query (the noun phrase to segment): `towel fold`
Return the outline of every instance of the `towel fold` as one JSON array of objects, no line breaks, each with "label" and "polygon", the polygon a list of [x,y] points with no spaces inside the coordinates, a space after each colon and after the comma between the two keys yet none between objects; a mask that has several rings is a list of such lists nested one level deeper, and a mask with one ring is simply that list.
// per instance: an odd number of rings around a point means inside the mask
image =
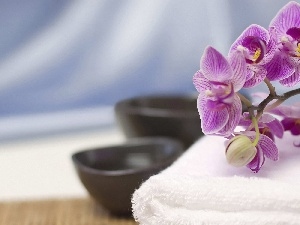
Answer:
[{"label": "towel fold", "polygon": [[219,137],[206,137],[198,141],[183,154],[173,165],[157,175],[152,177],[144,183],[135,192],[132,199],[134,217],[141,225],[163,225],[174,224],[178,225],[209,224],[227,225],[244,224],[300,224],[300,148],[293,145],[293,141],[300,139],[287,134],[285,139],[277,140],[281,158],[278,162],[267,161],[259,173],[254,175],[248,168],[236,168],[227,164],[224,153],[224,139]]}]

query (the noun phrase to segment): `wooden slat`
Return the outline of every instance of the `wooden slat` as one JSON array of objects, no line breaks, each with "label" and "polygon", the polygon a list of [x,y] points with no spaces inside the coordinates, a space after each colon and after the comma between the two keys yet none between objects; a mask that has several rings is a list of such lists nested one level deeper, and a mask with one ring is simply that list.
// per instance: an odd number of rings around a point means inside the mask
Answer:
[{"label": "wooden slat", "polygon": [[26,201],[4,202],[0,202],[0,224],[7,225],[136,225],[137,223],[131,218],[119,218],[111,216],[108,212],[89,199],[56,199],[54,200]]}]

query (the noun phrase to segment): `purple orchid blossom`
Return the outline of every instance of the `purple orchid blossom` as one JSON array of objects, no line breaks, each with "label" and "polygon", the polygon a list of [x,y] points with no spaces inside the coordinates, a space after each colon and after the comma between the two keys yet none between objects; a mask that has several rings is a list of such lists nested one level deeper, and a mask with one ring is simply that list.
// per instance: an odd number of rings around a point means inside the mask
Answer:
[{"label": "purple orchid blossom", "polygon": [[[266,114],[266,113],[261,116],[259,122],[258,120],[258,125],[260,134],[262,134],[268,136],[271,140],[275,141],[274,135],[275,136],[278,138],[282,138],[284,133],[284,128],[281,122],[276,118],[270,114]],[[244,112],[242,117],[238,125],[241,126],[245,127],[249,127],[250,126],[252,122],[249,118],[249,114],[248,112]]]},{"label": "purple orchid blossom", "polygon": [[[277,81],[288,88],[300,83],[300,4],[293,1],[285,5],[277,14],[271,22],[268,30],[258,25],[253,24],[246,28],[231,46],[227,58],[211,46],[206,48],[200,62],[200,70],[195,73],[193,77],[194,86],[199,93],[197,106],[201,121],[202,132],[208,135],[212,134],[222,136],[228,139],[225,152],[227,161],[230,165],[237,167],[246,166],[256,173],[260,171],[266,159],[278,161],[278,148],[274,142],[283,137],[285,131],[290,131],[292,135],[300,135],[300,103],[290,106],[279,105],[284,101],[300,93],[300,88],[278,95],[274,87],[270,81]],[[247,97],[237,93],[241,88],[251,88],[261,83],[264,80],[269,90],[269,94],[257,93],[254,97],[264,98],[258,104],[251,102]],[[242,113],[242,106],[241,99],[250,113]],[[234,131],[237,126],[243,127],[245,131]],[[300,146],[294,142],[294,146]],[[280,122],[279,117],[283,118]]]},{"label": "purple orchid blossom", "polygon": [[200,70],[196,72],[193,78],[193,82],[199,94],[197,105],[201,120],[201,125],[203,133],[208,134],[219,134],[225,136],[230,135],[238,124],[242,110],[242,105],[239,96],[235,93],[242,88],[244,84],[246,76],[246,64],[243,55],[240,51],[236,51],[228,60],[214,48],[209,46],[205,50],[200,62]]},{"label": "purple orchid blossom", "polygon": [[[260,134],[260,138],[257,145],[256,144],[257,152],[253,160],[246,166],[251,170],[256,173],[259,172],[265,161],[265,157],[271,160],[276,161],[278,160],[278,149],[273,140],[266,135],[264,134]],[[247,136],[252,140],[256,139],[255,138],[255,131],[247,131],[242,134]]]},{"label": "purple orchid blossom", "polygon": [[[279,137],[277,138],[282,138],[284,133],[284,129],[282,125],[278,119],[269,114],[263,114],[258,122],[259,131],[260,133],[260,138],[256,147],[257,148],[257,152],[255,156],[251,162],[246,166],[256,173],[260,170],[263,165],[265,161],[265,157],[266,157],[274,161],[278,161],[278,150],[276,145],[274,136]],[[249,113],[243,113],[243,116],[240,121],[239,125],[244,127],[248,127],[252,123],[249,119]],[[251,140],[255,140],[255,131],[246,131],[241,134],[248,136]]]},{"label": "purple orchid blossom", "polygon": [[290,134],[296,135],[300,135],[300,118],[292,118],[286,117],[288,118],[285,118],[281,121],[283,126],[286,131],[288,130],[292,133]]},{"label": "purple orchid blossom", "polygon": [[264,66],[267,71],[267,78],[272,81],[277,80],[284,86],[291,87],[295,85],[300,82],[300,16],[300,4],[295,1],[290,2],[281,9],[271,22],[269,30],[272,39],[274,39],[277,45],[275,53],[273,59]]},{"label": "purple orchid blossom", "polygon": [[281,122],[283,126],[285,131],[290,131],[292,135],[300,135],[300,103],[296,103],[296,104],[290,106],[282,105],[278,106],[270,111],[275,114],[283,117],[283,119]]},{"label": "purple orchid blossom", "polygon": [[229,56],[238,49],[243,52],[247,65],[247,70],[246,81],[244,85],[245,88],[250,88],[255,86],[262,82],[265,78],[267,74],[267,70],[262,66],[267,63],[273,58],[275,51],[276,46],[274,40],[270,38],[269,32],[264,28],[255,24],[253,24],[246,28],[243,32],[232,45],[229,52]]}]

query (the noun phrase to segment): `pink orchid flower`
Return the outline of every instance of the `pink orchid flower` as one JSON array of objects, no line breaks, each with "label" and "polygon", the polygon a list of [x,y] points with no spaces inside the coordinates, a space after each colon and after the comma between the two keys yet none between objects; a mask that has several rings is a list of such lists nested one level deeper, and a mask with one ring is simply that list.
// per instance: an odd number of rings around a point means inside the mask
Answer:
[{"label": "pink orchid flower", "polygon": [[218,134],[226,136],[230,135],[238,124],[242,110],[242,105],[239,96],[235,93],[242,88],[244,84],[246,76],[246,65],[243,54],[239,51],[234,54],[227,60],[222,54],[212,47],[207,47],[205,50],[200,62],[200,70],[196,72],[193,78],[193,82],[199,94],[197,105],[201,120],[201,125],[203,133],[208,134]]},{"label": "pink orchid flower", "polygon": [[[251,162],[246,166],[256,173],[260,170],[264,163],[266,157],[274,161],[278,161],[278,149],[276,145],[274,136],[279,137],[277,138],[282,138],[284,133],[284,129],[280,121],[273,116],[269,114],[263,114],[258,122],[259,131],[260,135],[258,143],[256,146],[257,152],[255,156]],[[239,123],[240,126],[247,127],[252,123],[249,119],[249,113],[244,113]],[[254,140],[256,135],[255,131],[245,131],[240,133],[247,136],[252,140]]]},{"label": "pink orchid flower", "polygon": [[232,45],[229,52],[229,56],[238,49],[243,52],[247,65],[247,70],[246,81],[244,85],[245,88],[250,88],[255,86],[262,82],[265,78],[267,74],[267,70],[262,66],[267,63],[273,58],[275,51],[276,46],[274,40],[270,38],[269,32],[264,28],[255,24],[253,24],[246,28],[243,32]]},{"label": "pink orchid flower", "polygon": [[275,108],[271,110],[272,113],[283,117],[283,119],[281,122],[283,126],[285,131],[290,131],[292,135],[300,135],[300,103],[297,103],[290,106],[282,105],[280,105]]},{"label": "pink orchid flower", "polygon": [[[258,125],[260,134],[262,134],[268,136],[271,140],[275,141],[274,135],[275,136],[279,138],[282,138],[284,133],[284,128],[280,121],[276,118],[270,114],[264,113],[266,114],[263,114],[258,122]],[[244,112],[242,117],[239,123],[239,126],[248,127],[250,126],[252,122],[249,118],[249,114],[248,112]]]},{"label": "pink orchid flower", "polygon": [[[246,166],[255,173],[259,172],[265,161],[265,157],[273,161],[277,161],[279,157],[278,156],[278,149],[276,145],[273,140],[266,135],[264,134],[260,134],[260,138],[257,145],[256,144],[257,152],[257,153],[253,160]],[[255,138],[255,132],[253,131],[248,131],[250,132],[246,132],[243,134],[247,136],[252,140],[256,139]]]},{"label": "pink orchid flower", "polygon": [[270,28],[269,28],[271,37],[276,41],[277,47],[276,51],[272,60],[265,65],[265,69],[267,70],[267,78],[272,81],[277,79],[283,85],[288,87],[292,87],[300,82],[300,16],[300,4],[296,2],[292,1],[282,8],[270,23]]}]

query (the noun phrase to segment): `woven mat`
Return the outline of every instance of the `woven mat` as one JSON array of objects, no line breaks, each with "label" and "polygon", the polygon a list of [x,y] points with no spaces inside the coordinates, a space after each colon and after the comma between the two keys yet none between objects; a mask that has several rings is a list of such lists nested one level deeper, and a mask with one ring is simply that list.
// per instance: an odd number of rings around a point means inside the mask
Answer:
[{"label": "woven mat", "polygon": [[111,216],[110,214],[90,199],[61,199],[57,200],[30,201],[16,202],[0,202],[0,224],[3,225],[134,225],[138,224],[132,219],[128,218],[119,218]]}]

